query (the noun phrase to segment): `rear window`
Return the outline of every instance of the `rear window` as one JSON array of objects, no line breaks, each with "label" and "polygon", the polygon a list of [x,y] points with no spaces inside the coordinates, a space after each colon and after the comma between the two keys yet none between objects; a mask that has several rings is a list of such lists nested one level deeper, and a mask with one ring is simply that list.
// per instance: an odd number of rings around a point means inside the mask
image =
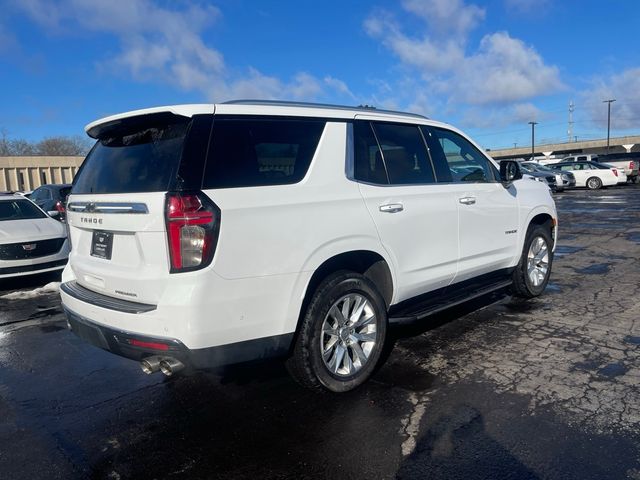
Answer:
[{"label": "rear window", "polygon": [[0,201],[0,221],[35,219],[46,218],[47,216],[31,202],[28,200],[7,200],[3,201]]},{"label": "rear window", "polygon": [[168,190],[170,184],[175,178],[179,164],[189,123],[186,119],[175,123],[146,126],[140,126],[134,130],[110,133],[108,137],[99,139],[85,160],[75,180],[72,190],[72,194],[154,192]]},{"label": "rear window", "polygon": [[301,119],[237,118],[215,118],[211,145],[203,182],[203,189],[291,184],[299,182],[306,174],[325,126],[325,121]]}]

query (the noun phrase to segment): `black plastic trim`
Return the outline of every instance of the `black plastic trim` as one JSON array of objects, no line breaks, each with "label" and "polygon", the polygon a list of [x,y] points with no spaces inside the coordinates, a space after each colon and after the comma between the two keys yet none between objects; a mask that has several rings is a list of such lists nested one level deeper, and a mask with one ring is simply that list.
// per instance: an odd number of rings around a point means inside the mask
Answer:
[{"label": "black plastic trim", "polygon": [[[70,329],[82,339],[93,345],[120,356],[135,360],[139,360],[152,355],[156,356],[176,358],[188,366],[198,369],[208,369],[222,366],[287,356],[294,337],[294,333],[266,337],[218,346],[199,349],[188,349],[183,343],[176,339],[154,337],[113,329],[96,323],[64,307]],[[157,343],[167,345],[167,350],[158,350],[130,345],[132,339],[144,342]]]},{"label": "black plastic trim", "polygon": [[157,305],[136,302],[120,299],[101,294],[88,289],[82,286],[75,281],[72,281],[61,284],[60,288],[63,292],[76,299],[89,304],[108,309],[126,313],[138,314],[156,310]]}]

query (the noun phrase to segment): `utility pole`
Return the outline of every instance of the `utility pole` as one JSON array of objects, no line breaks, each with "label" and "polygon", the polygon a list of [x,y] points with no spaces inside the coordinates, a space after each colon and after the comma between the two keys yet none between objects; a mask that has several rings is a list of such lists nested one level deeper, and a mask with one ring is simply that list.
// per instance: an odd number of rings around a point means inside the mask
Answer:
[{"label": "utility pole", "polygon": [[607,154],[609,153],[610,139],[610,128],[611,108],[611,103],[617,101],[614,99],[609,99],[602,102],[608,104],[608,113],[607,134]]},{"label": "utility pole", "polygon": [[569,105],[569,109],[568,130],[568,141],[571,142],[573,135],[573,127],[574,123],[573,118],[573,114],[575,107],[573,101],[570,101]]},{"label": "utility pole", "polygon": [[529,121],[531,122],[527,122],[531,125],[531,152],[532,158],[531,156],[531,161],[534,161],[534,156],[535,134],[534,136],[535,126],[539,123],[534,121]]}]

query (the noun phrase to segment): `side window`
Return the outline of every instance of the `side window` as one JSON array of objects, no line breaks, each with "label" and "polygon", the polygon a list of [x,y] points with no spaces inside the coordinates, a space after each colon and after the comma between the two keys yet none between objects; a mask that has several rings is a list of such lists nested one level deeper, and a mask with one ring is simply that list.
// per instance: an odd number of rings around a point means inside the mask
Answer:
[{"label": "side window", "polygon": [[247,118],[238,117],[214,119],[212,140],[203,181],[203,188],[225,188],[292,184],[301,181],[309,167],[325,125],[325,121],[299,119]]},{"label": "side window", "polygon": [[355,163],[354,174],[356,180],[376,184],[383,184],[385,185],[389,183],[386,171],[380,150],[372,129],[371,124],[367,121],[354,121],[354,159]]},{"label": "side window", "polygon": [[43,188],[36,188],[38,189],[34,190],[30,196],[30,198],[33,202],[34,201],[40,200],[42,193]]},{"label": "side window", "polygon": [[427,127],[433,134],[437,140],[436,144],[431,148],[432,156],[435,150],[440,150],[439,155],[445,158],[449,168],[452,182],[463,182],[480,183],[493,182],[497,178],[495,173],[496,169],[492,166],[490,161],[474,146],[465,138],[454,132],[439,128]]},{"label": "side window", "polygon": [[50,189],[46,188],[43,188],[42,190],[41,199],[46,199],[48,200],[53,198]]},{"label": "side window", "polygon": [[435,182],[433,170],[422,135],[418,126],[376,122],[372,124],[382,152],[382,156],[387,172],[390,184],[426,184]]},{"label": "side window", "polygon": [[587,161],[587,157],[585,156],[578,156],[576,159],[576,161]]}]

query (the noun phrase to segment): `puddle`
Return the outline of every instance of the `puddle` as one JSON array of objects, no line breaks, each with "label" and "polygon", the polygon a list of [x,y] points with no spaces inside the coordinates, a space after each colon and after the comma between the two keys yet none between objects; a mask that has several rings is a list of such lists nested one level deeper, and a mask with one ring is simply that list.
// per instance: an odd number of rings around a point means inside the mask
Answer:
[{"label": "puddle", "polygon": [[624,375],[629,369],[628,367],[620,363],[614,363],[607,365],[602,368],[598,372],[599,374],[610,378]]},{"label": "puddle", "polygon": [[575,269],[576,273],[597,275],[604,274],[608,273],[610,269],[610,265],[605,263],[600,264],[594,264],[584,268]]},{"label": "puddle", "polygon": [[65,329],[67,328],[55,325],[43,325],[45,326],[40,326],[40,330],[44,333],[51,333],[63,330],[67,330]]},{"label": "puddle", "polygon": [[588,371],[593,371],[597,369],[600,365],[600,362],[596,360],[587,360],[583,362],[579,362],[573,365],[571,369],[571,371],[577,370]]},{"label": "puddle", "polygon": [[557,293],[562,291],[561,287],[557,284],[550,282],[549,282],[546,287],[545,290],[546,293]]},{"label": "puddle", "polygon": [[584,247],[576,246],[561,245],[557,245],[555,249],[554,256],[555,257],[562,257],[566,255],[572,254],[584,249]]},{"label": "puddle", "polygon": [[628,336],[624,338],[624,342],[629,343],[636,345],[640,345],[640,337],[638,336]]},{"label": "puddle", "polygon": [[640,232],[631,232],[627,234],[628,241],[629,240],[638,244],[640,244]]},{"label": "puddle", "polygon": [[571,228],[580,228],[593,229],[591,228],[600,229],[616,229],[620,230],[628,228],[625,224],[616,223],[615,221],[611,223],[575,223],[571,224]]}]

